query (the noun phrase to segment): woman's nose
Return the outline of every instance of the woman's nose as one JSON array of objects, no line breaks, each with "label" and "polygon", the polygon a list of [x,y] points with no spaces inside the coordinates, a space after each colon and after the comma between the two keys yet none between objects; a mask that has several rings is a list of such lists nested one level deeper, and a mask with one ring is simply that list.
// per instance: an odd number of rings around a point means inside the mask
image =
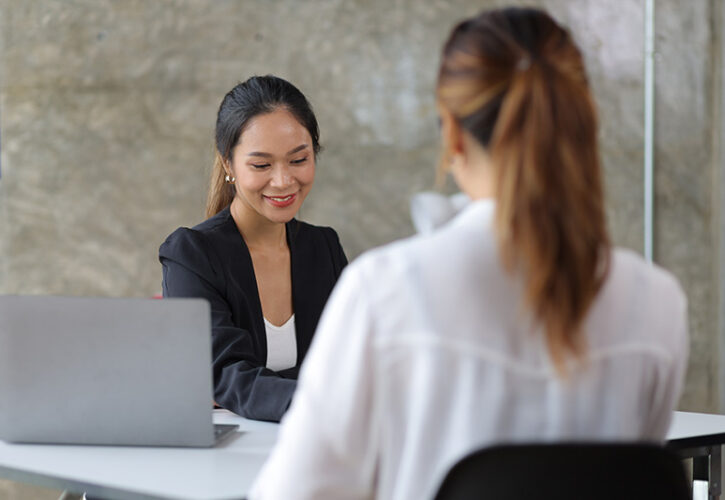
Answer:
[{"label": "woman's nose", "polygon": [[292,176],[286,166],[279,166],[274,169],[271,181],[270,183],[273,187],[284,188],[292,184],[293,180]]}]

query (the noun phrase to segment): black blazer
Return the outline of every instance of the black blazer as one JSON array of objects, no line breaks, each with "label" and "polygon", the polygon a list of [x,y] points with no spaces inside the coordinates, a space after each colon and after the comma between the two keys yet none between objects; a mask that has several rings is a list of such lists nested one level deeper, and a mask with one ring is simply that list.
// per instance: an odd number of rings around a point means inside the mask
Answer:
[{"label": "black blazer", "polygon": [[170,235],[159,249],[159,259],[163,267],[163,297],[201,297],[210,301],[212,318],[212,360],[215,400],[217,404],[247,418],[262,420],[279,421],[291,402],[300,366],[309,347],[320,316],[329,295],[347,261],[337,235],[332,228],[315,226],[293,219],[285,225],[290,253],[293,307],[295,314],[297,361],[295,367],[279,372],[266,369],[267,350],[265,329],[255,276],[249,252],[228,208],[191,229],[179,228]]}]

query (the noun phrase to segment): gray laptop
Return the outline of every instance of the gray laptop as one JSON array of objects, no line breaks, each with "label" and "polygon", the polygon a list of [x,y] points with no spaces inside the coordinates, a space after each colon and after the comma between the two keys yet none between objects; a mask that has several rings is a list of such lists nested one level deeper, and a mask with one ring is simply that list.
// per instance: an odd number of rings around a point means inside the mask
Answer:
[{"label": "gray laptop", "polygon": [[209,304],[203,299],[138,299],[0,295],[0,439],[13,442],[119,445],[208,447],[235,430],[236,426],[212,426],[213,397],[212,392],[210,313]]}]

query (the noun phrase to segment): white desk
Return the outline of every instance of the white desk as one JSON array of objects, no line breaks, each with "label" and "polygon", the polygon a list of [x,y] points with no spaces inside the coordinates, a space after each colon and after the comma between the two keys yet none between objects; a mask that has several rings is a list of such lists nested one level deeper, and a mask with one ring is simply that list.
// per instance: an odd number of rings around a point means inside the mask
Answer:
[{"label": "white desk", "polygon": [[278,424],[246,420],[224,410],[214,410],[214,423],[232,423],[241,425],[238,433],[228,438],[215,448],[205,449],[84,446],[35,445],[8,444],[0,441],[0,477],[57,489],[84,492],[90,496],[125,499],[171,498],[178,499],[231,499],[245,496],[276,440]]},{"label": "white desk", "polygon": [[715,442],[725,443],[725,415],[684,412],[675,412],[667,437],[668,442],[675,443],[679,446],[698,446]]},{"label": "white desk", "polygon": [[[0,442],[0,477],[55,488],[87,493],[92,496],[114,499],[228,499],[244,497],[276,440],[278,425],[247,420],[222,410],[215,410],[214,418],[215,423],[234,423],[240,425],[240,431],[217,447],[209,449],[121,447],[38,445],[19,445]],[[710,480],[715,479],[719,489],[719,467],[720,447],[725,441],[725,415],[710,415],[695,413],[676,412],[668,437],[668,447],[676,450],[684,457],[709,457]],[[711,498],[717,498],[720,489],[713,490],[711,483]]]},{"label": "white desk", "polygon": [[721,494],[722,466],[721,458],[722,454],[722,446],[725,442],[725,415],[679,412],[675,413],[667,438],[667,447],[677,452],[682,458],[693,458],[693,479],[708,480],[708,499],[713,500],[719,499]]}]

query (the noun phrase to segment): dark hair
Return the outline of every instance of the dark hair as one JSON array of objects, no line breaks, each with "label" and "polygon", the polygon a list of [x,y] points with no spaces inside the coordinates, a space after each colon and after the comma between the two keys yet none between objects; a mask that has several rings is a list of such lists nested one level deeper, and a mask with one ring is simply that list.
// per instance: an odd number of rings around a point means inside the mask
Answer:
[{"label": "dark hair", "polygon": [[543,11],[529,8],[508,8],[484,12],[459,24],[453,31],[444,47],[437,88],[439,102],[449,110],[460,124],[488,150],[494,174],[496,206],[495,224],[500,256],[508,271],[521,270],[524,276],[526,304],[544,327],[548,348],[556,365],[563,371],[565,354],[583,354],[582,324],[588,310],[604,281],[609,262],[610,246],[606,225],[602,182],[597,143],[597,116],[581,54],[568,32]]},{"label": "dark hair", "polygon": [[312,140],[312,147],[315,157],[320,151],[318,123],[310,104],[302,92],[287,80],[271,75],[252,77],[237,85],[225,95],[218,110],[215,133],[216,154],[211,176],[206,211],[208,217],[214,215],[230,204],[234,197],[234,185],[225,182],[226,171],[223,164],[230,161],[233,148],[238,143],[240,136],[250,120],[259,115],[270,113],[278,109],[284,109],[291,113],[308,131]]}]

